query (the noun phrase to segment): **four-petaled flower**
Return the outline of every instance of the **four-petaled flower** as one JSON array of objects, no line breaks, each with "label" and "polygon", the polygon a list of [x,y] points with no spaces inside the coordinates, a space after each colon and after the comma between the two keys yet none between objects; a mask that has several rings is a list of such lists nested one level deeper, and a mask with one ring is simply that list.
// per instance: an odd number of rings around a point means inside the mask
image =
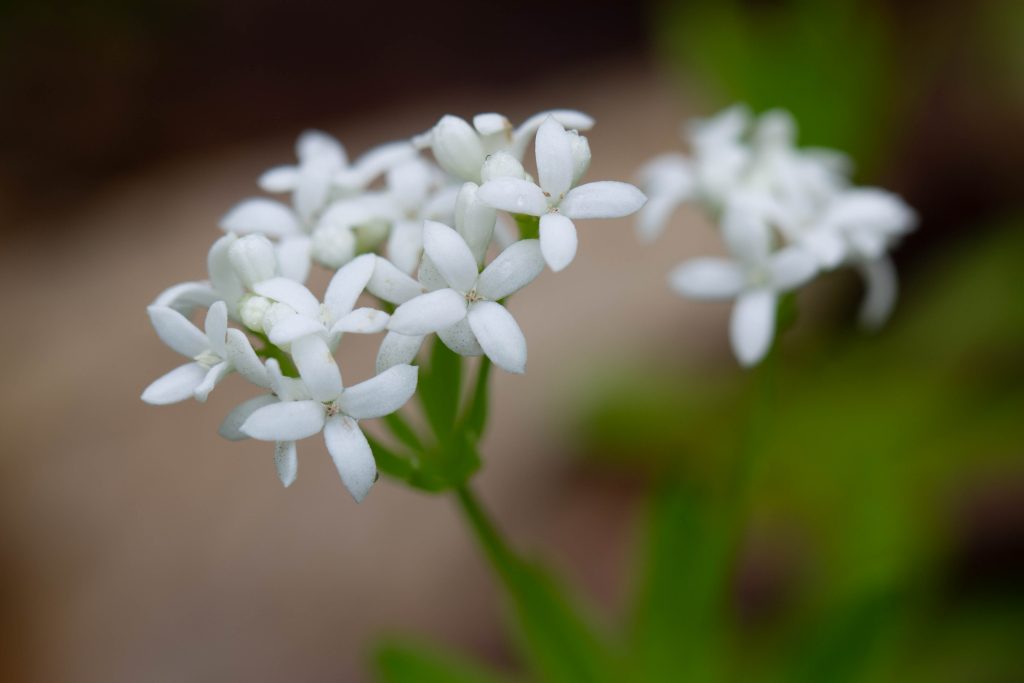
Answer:
[{"label": "four-petaled flower", "polygon": [[521,178],[503,177],[490,180],[480,187],[478,195],[482,201],[506,212],[540,217],[540,246],[546,262],[553,271],[563,270],[573,259],[577,249],[577,236],[573,219],[622,217],[633,213],[643,206],[646,199],[641,191],[630,184],[614,181],[599,181],[573,187],[589,161],[589,151],[574,153],[573,134],[569,133],[553,118],[549,117],[538,129],[535,146],[539,185]]}]

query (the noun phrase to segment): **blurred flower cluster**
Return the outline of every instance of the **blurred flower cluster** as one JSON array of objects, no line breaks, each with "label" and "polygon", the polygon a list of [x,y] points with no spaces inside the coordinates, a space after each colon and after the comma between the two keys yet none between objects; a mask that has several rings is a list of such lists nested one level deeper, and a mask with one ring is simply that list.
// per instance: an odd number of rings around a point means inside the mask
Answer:
[{"label": "blurred flower cluster", "polygon": [[673,152],[654,158],[641,169],[641,184],[650,199],[638,216],[638,232],[646,242],[660,235],[672,213],[683,203],[696,204],[718,227],[729,256],[695,258],[680,265],[669,275],[672,288],[683,296],[699,299],[736,299],[730,323],[730,340],[736,356],[743,365],[755,365],[769,352],[774,336],[779,295],[807,284],[819,274],[848,265],[860,271],[868,288],[861,310],[861,321],[870,328],[882,325],[891,313],[897,294],[897,277],[888,251],[916,225],[916,215],[899,197],[882,189],[853,186],[850,180],[851,164],[843,154],[830,150],[796,147],[796,124],[786,111],[772,110],[755,117],[743,106],[734,106],[711,118],[690,123],[682,131],[691,151],[689,156]]},{"label": "blurred flower cluster", "polygon": [[[274,442],[278,476],[287,487],[297,473],[296,441],[321,433],[345,486],[357,501],[367,494],[378,474],[373,452],[358,420],[390,415],[415,394],[419,375],[414,360],[426,336],[435,333],[448,348],[463,356],[484,356],[508,372],[523,373],[528,355],[525,337],[503,301],[535,279],[546,266],[559,271],[573,260],[578,245],[574,219],[626,216],[642,207],[646,197],[633,185],[608,181],[579,184],[592,158],[587,138],[578,132],[592,127],[593,119],[577,111],[559,110],[537,114],[516,128],[501,114],[480,114],[470,122],[446,115],[431,130],[410,140],[387,143],[350,162],[343,145],[327,134],[311,130],[301,135],[296,146],[297,163],[270,168],[257,181],[265,192],[290,195],[290,202],[260,197],[239,202],[220,222],[225,233],[208,251],[208,280],[178,284],[163,292],[148,309],[159,338],[189,361],[153,382],[141,396],[149,404],[170,404],[192,398],[203,402],[220,381],[235,372],[263,392],[230,412],[219,431],[228,439],[252,438]],[[335,355],[346,334],[372,334],[386,332],[378,353],[375,377],[347,386]],[[304,285],[314,262],[335,272],[321,299]],[[522,162],[532,139],[535,143],[536,178],[527,172]],[[380,308],[356,306],[365,291],[377,298]],[[191,320],[199,309],[207,309],[203,330]]]}]

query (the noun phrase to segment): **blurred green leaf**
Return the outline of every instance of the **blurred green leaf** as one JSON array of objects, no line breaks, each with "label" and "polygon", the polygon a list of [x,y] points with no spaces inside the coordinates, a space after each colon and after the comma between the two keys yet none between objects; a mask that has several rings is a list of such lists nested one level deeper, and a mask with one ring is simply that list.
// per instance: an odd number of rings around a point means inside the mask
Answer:
[{"label": "blurred green leaf", "polygon": [[462,377],[462,357],[450,350],[440,339],[435,337],[432,344],[429,363],[426,368],[421,367],[417,393],[428,421],[440,444],[445,445],[451,440],[459,405]]}]

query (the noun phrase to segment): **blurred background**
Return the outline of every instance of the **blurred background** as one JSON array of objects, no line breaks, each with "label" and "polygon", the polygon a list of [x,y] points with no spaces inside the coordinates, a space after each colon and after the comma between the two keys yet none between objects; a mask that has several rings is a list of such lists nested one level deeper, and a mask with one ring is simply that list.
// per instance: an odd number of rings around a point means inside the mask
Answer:
[{"label": "blurred background", "polygon": [[[646,158],[681,147],[678,124],[737,101],[794,111],[804,144],[838,147],[857,161],[857,181],[898,191],[921,215],[921,227],[896,253],[904,290],[893,322],[878,335],[863,335],[852,322],[861,292],[855,276],[837,273],[801,294],[797,325],[782,349],[771,418],[762,433],[739,561],[723,566],[703,560],[723,514],[720,495],[746,419],[751,378],[737,369],[727,350],[726,307],[679,300],[663,286],[668,269],[684,258],[716,249],[716,237],[695,211],[680,212],[657,247],[640,247],[625,219],[582,225],[580,257],[570,270],[518,296],[512,307],[530,343],[530,373],[497,377],[480,489],[496,516],[521,548],[546,558],[638,681],[720,680],[1013,682],[1024,676],[1024,309],[1019,269],[1024,253],[1024,4],[1017,2],[738,0],[630,3],[558,0],[491,7],[478,3],[176,2],[0,2],[0,273],[6,318],[0,342],[7,362],[0,398],[0,679],[14,681],[409,680],[410,660],[439,657],[467,681],[520,679],[530,655],[451,502],[381,482],[361,507],[348,498],[319,442],[302,444],[299,481],[287,491],[278,484],[267,444],[222,442],[215,427],[246,392],[228,383],[207,403],[151,408],[137,399],[143,388],[176,361],[149,328],[144,307],[167,285],[205,276],[205,254],[225,210],[251,194],[262,169],[291,159],[294,136],[309,126],[330,131],[353,153],[428,129],[441,115],[500,111],[516,122],[545,107],[573,107],[594,115],[592,178],[630,179]],[[377,339],[359,339],[341,360],[355,378],[370,376]],[[703,604],[723,576],[732,599],[725,608]]]}]

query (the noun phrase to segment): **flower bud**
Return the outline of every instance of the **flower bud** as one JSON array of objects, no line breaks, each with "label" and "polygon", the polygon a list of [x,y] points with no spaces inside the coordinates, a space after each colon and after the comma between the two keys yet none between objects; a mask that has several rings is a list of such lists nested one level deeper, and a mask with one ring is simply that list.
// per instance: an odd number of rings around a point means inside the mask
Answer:
[{"label": "flower bud", "polygon": [[513,129],[511,123],[505,116],[495,113],[485,113],[474,116],[473,125],[480,136],[485,153],[508,147],[513,141]]},{"label": "flower bud", "polygon": [[497,178],[510,177],[525,179],[527,174],[521,162],[509,153],[504,151],[497,151],[487,157],[483,165],[481,172],[482,181],[486,182]]},{"label": "flower bud", "polygon": [[278,302],[270,302],[269,306],[266,310],[262,322],[262,329],[265,334],[270,335],[274,326],[282,320],[296,315],[296,311],[291,307],[286,304]]},{"label": "flower bud", "polygon": [[479,181],[485,154],[478,134],[465,120],[446,114],[433,129],[432,148],[435,158],[440,166],[453,175],[465,180]]},{"label": "flower bud", "polygon": [[312,255],[314,259],[327,267],[335,269],[339,268],[354,257],[356,248],[356,240],[351,227],[335,224],[328,224],[317,228],[312,235]]},{"label": "flower bud", "polygon": [[265,236],[253,234],[241,237],[232,244],[228,252],[228,257],[233,269],[243,284],[248,289],[252,289],[255,284],[274,277],[277,273],[277,260],[273,244]]},{"label": "flower bud", "polygon": [[579,134],[576,130],[567,131],[570,140],[573,162],[573,174],[572,186],[576,185],[588,169],[591,161],[591,152],[587,137]]},{"label": "flower bud", "polygon": [[239,316],[242,322],[246,327],[255,332],[264,332],[263,324],[267,311],[274,303],[266,298],[258,295],[250,294],[244,295],[239,304]]}]

